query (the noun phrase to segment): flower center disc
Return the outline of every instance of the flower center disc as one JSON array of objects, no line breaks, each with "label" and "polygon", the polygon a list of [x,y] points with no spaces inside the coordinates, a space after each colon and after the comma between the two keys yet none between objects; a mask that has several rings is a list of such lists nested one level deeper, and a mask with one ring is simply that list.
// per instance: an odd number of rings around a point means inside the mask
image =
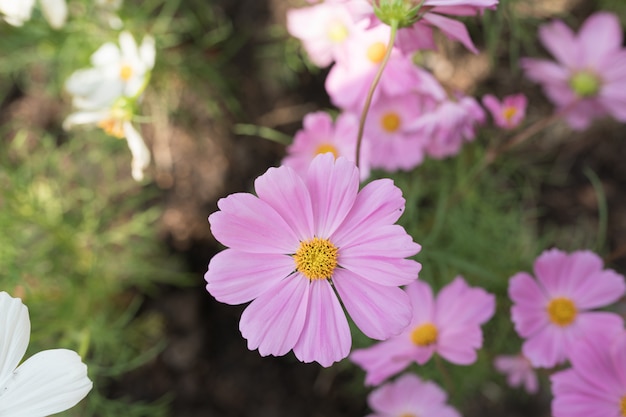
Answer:
[{"label": "flower center disc", "polygon": [[401,123],[401,119],[397,114],[392,112],[392,113],[385,113],[381,119],[381,124],[383,129],[388,132],[392,133],[399,129]]},{"label": "flower center disc", "polygon": [[326,239],[321,239],[316,237],[310,240],[301,242],[297,252],[293,256],[297,270],[310,280],[323,279],[329,279],[337,266],[338,250],[333,243]]},{"label": "flower center disc", "polygon": [[510,107],[505,107],[503,111],[503,116],[506,121],[510,123],[512,119],[516,114],[517,113],[517,109],[515,107],[509,106]]},{"label": "flower center disc", "polygon": [[317,148],[315,152],[315,155],[327,153],[332,153],[335,159],[337,158],[339,153],[336,148],[336,147],[331,144],[327,143],[321,143]]},{"label": "flower center disc", "polygon": [[127,81],[132,77],[133,71],[132,67],[129,65],[125,64],[121,66],[119,75],[122,80]]},{"label": "flower center disc", "polygon": [[423,347],[431,345],[437,341],[438,333],[437,327],[433,324],[429,322],[423,324],[418,326],[411,332],[410,336],[411,340],[415,345]]},{"label": "flower center disc", "polygon": [[626,395],[624,395],[621,399],[620,404],[620,408],[621,416],[626,417]]},{"label": "flower center disc", "polygon": [[550,301],[547,307],[548,314],[551,321],[555,324],[562,327],[568,326],[573,322],[577,315],[577,309],[573,301],[568,298],[562,297],[557,297]]},{"label": "flower center disc", "polygon": [[596,75],[590,72],[582,71],[575,74],[570,78],[569,82],[570,86],[579,97],[584,98],[595,96],[599,92],[600,86],[600,81]]},{"label": "flower center disc", "polygon": [[327,28],[327,35],[330,40],[335,43],[339,43],[343,41],[347,38],[349,33],[347,28],[342,22],[338,21],[333,21]]},{"label": "flower center disc", "polygon": [[377,64],[383,61],[387,49],[385,44],[381,42],[376,42],[369,46],[367,50],[367,58],[372,62]]}]

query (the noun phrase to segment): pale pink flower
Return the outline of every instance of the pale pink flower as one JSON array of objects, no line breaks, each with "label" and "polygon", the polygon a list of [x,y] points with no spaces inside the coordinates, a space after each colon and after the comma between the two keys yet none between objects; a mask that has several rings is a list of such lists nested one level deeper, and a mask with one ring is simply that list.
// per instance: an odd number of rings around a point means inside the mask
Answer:
[{"label": "pale pink flower", "polygon": [[512,129],[516,127],[521,123],[525,116],[527,104],[527,97],[523,94],[510,95],[503,98],[501,102],[494,96],[490,94],[486,94],[482,100],[484,105],[490,112],[497,126],[506,129]]},{"label": "pale pink flower", "polygon": [[257,195],[238,193],[219,200],[219,210],[209,216],[212,233],[218,241],[229,247],[212,258],[205,276],[208,291],[219,301],[231,304],[250,303],[242,314],[240,329],[250,349],[258,349],[261,355],[283,355],[293,349],[297,358],[304,362],[316,361],[325,367],[346,357],[351,347],[351,334],[342,304],[356,325],[370,338],[385,339],[402,331],[411,319],[411,305],[406,293],[399,286],[415,281],[421,264],[405,258],[416,254],[421,249],[401,226],[394,224],[403,212],[405,203],[400,190],[388,179],[372,181],[359,192],[359,173],[354,163],[343,157],[335,158],[328,152],[314,158],[305,178],[289,167],[271,168],[254,182]]},{"label": "pale pink flower", "polygon": [[608,334],[599,332],[591,337],[579,339],[571,346],[570,359],[573,368],[556,373],[551,376],[552,390],[554,397],[552,404],[552,416],[557,417],[623,417],[626,413],[626,335],[622,330],[616,334]]},{"label": "pale pink flower", "polygon": [[527,272],[520,272],[511,277],[509,284],[509,295],[513,302],[511,312],[516,331],[521,337],[526,339],[522,347],[522,352],[531,362],[533,366],[550,368],[563,362],[568,358],[571,347],[592,331],[599,329],[607,333],[612,333],[615,328],[622,328],[622,320],[618,315],[607,312],[593,312],[589,310],[606,306],[618,300],[626,290],[626,285],[623,276],[611,270],[603,269],[602,259],[591,251],[578,251],[568,254],[557,249],[544,251],[536,260],[534,266],[536,280]]},{"label": "pale pink flower", "polygon": [[469,287],[460,275],[442,289],[435,300],[431,288],[427,283],[420,281],[413,282],[405,288],[413,308],[412,318],[408,327],[399,335],[365,349],[355,350],[349,358],[366,371],[366,384],[376,385],[391,376],[403,370],[413,362],[423,365],[436,353],[450,362],[462,365],[469,365],[477,360],[476,350],[482,347],[483,340],[481,326],[491,318],[495,311],[495,297],[481,288]]},{"label": "pale pink flower", "polygon": [[[341,113],[334,122],[329,114],[325,112],[316,112],[305,115],[303,122],[303,129],[296,133],[292,144],[287,147],[287,156],[282,160],[283,165],[289,166],[302,175],[306,175],[310,164],[314,157],[321,153],[330,152],[336,158],[342,156],[354,162],[356,157],[356,149],[359,121],[357,115],[350,113]],[[359,163],[360,177],[364,181],[369,175],[369,143],[364,139],[361,148],[361,154]]]},{"label": "pale pink flower", "polygon": [[344,57],[347,52],[347,42],[356,32],[365,30],[364,24],[355,23],[350,13],[341,2],[324,2],[307,7],[287,10],[287,30],[293,36],[301,40],[310,60],[319,67],[326,67],[336,60]]},{"label": "pale pink flower", "polygon": [[411,127],[425,136],[431,138],[425,149],[428,156],[440,159],[455,155],[460,151],[464,142],[474,141],[476,134],[476,125],[484,123],[485,119],[485,112],[473,97],[465,96],[460,96],[455,100],[444,100],[437,104],[432,110],[424,112],[421,117],[417,119],[412,123]]},{"label": "pale pink flower", "polygon": [[623,35],[619,19],[614,13],[598,12],[588,18],[576,34],[560,20],[542,26],[539,31],[539,38],[547,50],[556,58],[557,62],[540,59],[527,58],[522,60],[522,66],[528,78],[541,84],[545,93],[558,109],[565,112],[565,119],[572,128],[581,130],[587,128],[594,118],[609,115],[622,122],[626,122],[626,49],[622,47]]},{"label": "pale pink flower", "polygon": [[386,384],[373,391],[368,397],[368,404],[375,414],[371,414],[367,417],[461,417],[460,413],[454,408],[446,404],[447,396],[446,392],[433,382],[421,380],[418,376],[411,374],[405,374],[394,381]]},{"label": "pale pink flower", "polygon": [[512,387],[524,386],[525,390],[529,393],[533,394],[538,392],[539,386],[537,375],[528,359],[521,354],[516,355],[499,355],[494,360],[494,366],[496,370],[506,375],[507,377],[507,383]]}]

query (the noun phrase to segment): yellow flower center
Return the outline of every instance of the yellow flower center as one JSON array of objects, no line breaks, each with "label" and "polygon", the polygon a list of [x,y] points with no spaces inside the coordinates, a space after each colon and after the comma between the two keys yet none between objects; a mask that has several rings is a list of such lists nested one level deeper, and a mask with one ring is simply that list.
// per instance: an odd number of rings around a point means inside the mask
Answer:
[{"label": "yellow flower center", "polygon": [[383,115],[380,121],[383,129],[388,132],[392,133],[398,130],[401,124],[401,119],[397,113],[391,112],[392,113],[387,113]]},{"label": "yellow flower center", "polygon": [[431,345],[437,341],[438,333],[438,329],[433,323],[427,322],[414,328],[410,335],[411,340],[415,345],[423,347]]},{"label": "yellow flower center", "polygon": [[103,129],[105,133],[116,138],[120,139],[126,137],[123,129],[123,125],[124,121],[118,118],[113,117],[109,117],[98,122],[97,126]]},{"label": "yellow flower center", "polygon": [[328,25],[327,30],[327,35],[330,40],[335,43],[339,43],[346,39],[349,33],[347,28],[342,22],[338,21],[334,21]]},{"label": "yellow flower center", "polygon": [[580,71],[575,74],[570,78],[569,82],[570,86],[574,91],[580,98],[585,98],[595,96],[599,92],[601,85],[601,81],[596,75],[591,72],[587,71]]},{"label": "yellow flower center", "polygon": [[565,297],[556,297],[550,301],[547,307],[549,318],[554,324],[563,327],[570,325],[575,319],[577,315],[577,309],[573,301]]},{"label": "yellow flower center", "polygon": [[383,59],[385,55],[387,50],[386,45],[382,42],[376,42],[369,46],[367,50],[367,57],[371,62],[376,63],[380,63]]},{"label": "yellow flower center", "polygon": [[504,119],[508,122],[511,122],[512,118],[517,114],[517,110],[516,108],[512,106],[507,106],[509,107],[505,107],[503,111],[503,115]]},{"label": "yellow flower center", "polygon": [[126,64],[125,64],[121,66],[119,75],[120,77],[123,81],[127,81],[131,78],[133,74],[133,70],[131,66]]},{"label": "yellow flower center", "polygon": [[418,416],[412,413],[403,413],[398,417],[418,417]]},{"label": "yellow flower center", "polygon": [[329,279],[337,266],[338,248],[331,242],[327,239],[322,239],[316,237],[310,240],[301,242],[297,252],[293,256],[296,266],[297,271],[301,273],[310,280],[323,279]]},{"label": "yellow flower center", "polygon": [[626,417],[626,395],[624,395],[621,399],[620,404],[620,408],[621,416]]},{"label": "yellow flower center", "polygon": [[315,152],[315,155],[327,153],[332,153],[335,159],[338,157],[339,153],[337,149],[334,145],[327,143],[323,143],[318,146]]}]

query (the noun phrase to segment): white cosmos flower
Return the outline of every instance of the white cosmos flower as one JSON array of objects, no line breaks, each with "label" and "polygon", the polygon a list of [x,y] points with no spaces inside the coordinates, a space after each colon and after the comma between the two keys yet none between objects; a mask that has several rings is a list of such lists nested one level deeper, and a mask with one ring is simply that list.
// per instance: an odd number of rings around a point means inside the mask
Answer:
[{"label": "white cosmos flower", "polygon": [[[6,22],[14,26],[22,26],[24,22],[30,19],[34,5],[35,0],[0,0],[0,13]],[[51,26],[56,29],[61,28],[66,22],[68,11],[66,0],[40,0],[40,4],[42,8],[43,15]]]},{"label": "white cosmos flower", "polygon": [[74,96],[73,103],[75,107],[85,110],[100,109],[110,107],[114,101],[121,97],[133,98],[141,94],[147,80],[146,78],[154,65],[156,52],[154,39],[150,36],[145,36],[139,47],[130,32],[124,31],[119,34],[119,46],[110,42],[104,43],[91,57],[92,67],[76,71],[70,76],[65,85],[67,91]]},{"label": "white cosmos flower", "polygon": [[62,349],[46,350],[35,354],[18,366],[28,346],[30,335],[30,323],[27,309],[20,299],[11,297],[5,292],[0,292],[0,416],[15,417],[45,417],[71,408],[84,398],[92,388],[92,384],[87,375],[87,367],[73,350]]}]

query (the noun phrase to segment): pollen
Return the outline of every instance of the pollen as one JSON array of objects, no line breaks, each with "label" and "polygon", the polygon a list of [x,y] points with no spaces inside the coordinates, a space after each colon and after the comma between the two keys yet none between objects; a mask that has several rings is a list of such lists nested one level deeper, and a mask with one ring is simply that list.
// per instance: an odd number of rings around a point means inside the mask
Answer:
[{"label": "pollen", "polygon": [[120,139],[125,137],[123,126],[123,121],[114,117],[110,117],[102,120],[98,122],[97,126],[103,129],[105,133],[109,135]]},{"label": "pollen", "polygon": [[121,66],[119,74],[120,78],[124,81],[128,81],[132,76],[133,74],[133,70],[131,66],[126,64],[125,64]]},{"label": "pollen", "polygon": [[577,96],[581,98],[585,98],[592,97],[597,95],[600,89],[601,85],[601,81],[598,76],[591,72],[587,71],[581,71],[576,73],[570,78],[569,83],[570,86]]},{"label": "pollen", "polygon": [[623,395],[620,401],[620,414],[622,417],[626,417],[626,395]]},{"label": "pollen", "polygon": [[342,22],[338,21],[333,21],[328,25],[326,34],[331,41],[335,43],[339,43],[343,41],[348,37],[349,33],[347,28]]},{"label": "pollen", "polygon": [[390,133],[392,133],[398,130],[401,124],[401,119],[398,114],[394,112],[390,112],[383,115],[380,120],[381,125],[384,130]]},{"label": "pollen", "polygon": [[321,143],[317,148],[315,152],[315,155],[327,153],[332,153],[335,159],[339,156],[339,153],[337,149],[334,145],[327,143]]},{"label": "pollen", "polygon": [[571,324],[575,319],[577,315],[577,309],[574,303],[571,299],[564,297],[555,297],[548,303],[547,310],[550,321],[558,326],[565,327]]},{"label": "pollen", "polygon": [[387,48],[385,44],[381,42],[376,42],[369,46],[367,50],[367,58],[373,63],[379,64],[378,63],[382,62],[387,51]]},{"label": "pollen", "polygon": [[398,417],[419,417],[416,414],[410,413],[403,413]]},{"label": "pollen", "polygon": [[502,113],[505,120],[510,123],[513,118],[517,113],[517,109],[512,106],[508,106],[504,108]]},{"label": "pollen", "polygon": [[421,347],[425,347],[434,344],[437,340],[438,334],[438,330],[436,326],[432,323],[426,322],[414,328],[410,335],[411,341],[416,345]]},{"label": "pollen", "polygon": [[297,271],[301,273],[310,280],[325,279],[330,279],[337,265],[338,248],[331,242],[327,239],[315,238],[301,242],[297,251],[293,256],[296,266]]}]

